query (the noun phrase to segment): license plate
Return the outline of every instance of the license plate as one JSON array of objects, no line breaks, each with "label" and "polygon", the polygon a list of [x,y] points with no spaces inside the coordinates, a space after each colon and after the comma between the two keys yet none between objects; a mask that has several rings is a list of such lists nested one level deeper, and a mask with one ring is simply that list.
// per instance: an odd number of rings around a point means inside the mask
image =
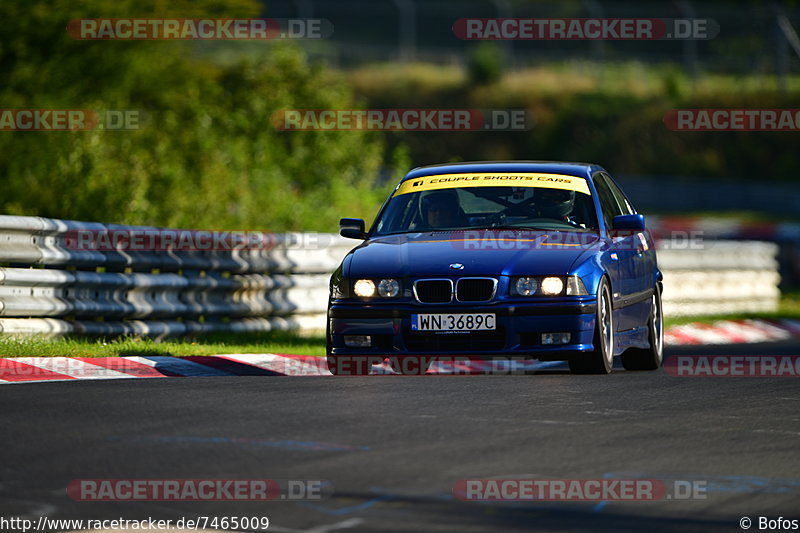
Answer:
[{"label": "license plate", "polygon": [[469,313],[467,314],[413,314],[411,317],[411,329],[415,331],[471,331],[496,330],[496,318],[494,313]]}]

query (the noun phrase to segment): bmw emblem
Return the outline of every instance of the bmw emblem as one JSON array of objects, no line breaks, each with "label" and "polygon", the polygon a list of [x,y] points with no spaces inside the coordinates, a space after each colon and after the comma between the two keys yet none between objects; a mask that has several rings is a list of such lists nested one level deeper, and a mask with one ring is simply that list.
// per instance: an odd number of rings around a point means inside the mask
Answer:
[{"label": "bmw emblem", "polygon": [[460,263],[452,263],[454,264],[450,264],[450,268],[456,270],[460,270],[464,268],[464,265]]}]

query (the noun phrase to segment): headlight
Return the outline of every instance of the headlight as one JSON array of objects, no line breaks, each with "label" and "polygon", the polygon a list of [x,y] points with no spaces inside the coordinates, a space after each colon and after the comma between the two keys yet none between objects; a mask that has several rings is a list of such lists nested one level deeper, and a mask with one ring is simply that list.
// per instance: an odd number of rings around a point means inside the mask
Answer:
[{"label": "headlight", "polygon": [[397,296],[400,292],[400,285],[397,279],[381,279],[378,285],[378,293],[381,297],[388,298],[392,298]]},{"label": "headlight", "polygon": [[367,297],[373,297],[375,294],[375,284],[372,280],[366,279],[362,279],[355,282],[354,287],[354,292],[357,296],[366,298]]},{"label": "headlight", "polygon": [[529,277],[521,277],[517,279],[515,286],[516,294],[524,296],[530,296],[535,294],[538,288],[538,283],[535,278]]},{"label": "headlight", "polygon": [[541,290],[544,295],[553,296],[561,294],[564,288],[564,282],[561,278],[555,277],[547,277],[542,280],[541,285]]},{"label": "headlight", "polygon": [[360,279],[355,282],[353,286],[353,291],[355,296],[363,298],[372,298],[378,296],[382,298],[394,298],[400,295],[401,289],[399,280],[389,278],[377,280],[367,279]]},{"label": "headlight", "polygon": [[561,296],[566,294],[568,296],[587,295],[588,293],[583,282],[579,276],[524,276],[511,279],[510,295],[525,296]]}]

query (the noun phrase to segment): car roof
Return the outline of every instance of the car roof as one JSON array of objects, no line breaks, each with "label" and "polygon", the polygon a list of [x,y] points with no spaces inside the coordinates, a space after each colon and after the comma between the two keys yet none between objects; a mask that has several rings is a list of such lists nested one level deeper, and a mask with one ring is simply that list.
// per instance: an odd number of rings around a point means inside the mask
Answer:
[{"label": "car roof", "polygon": [[590,163],[522,160],[515,160],[511,161],[491,161],[469,162],[438,164],[414,168],[404,177],[402,181],[409,179],[439,174],[509,172],[527,172],[559,174],[589,178],[595,171],[605,171],[598,165]]}]

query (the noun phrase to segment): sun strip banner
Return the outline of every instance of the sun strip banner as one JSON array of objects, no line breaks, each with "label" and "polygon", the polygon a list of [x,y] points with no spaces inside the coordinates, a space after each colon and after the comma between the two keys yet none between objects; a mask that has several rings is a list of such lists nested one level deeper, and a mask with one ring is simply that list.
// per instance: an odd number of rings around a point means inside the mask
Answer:
[{"label": "sun strip banner", "polygon": [[512,186],[550,188],[576,191],[587,195],[591,194],[586,179],[578,177],[555,174],[529,173],[465,173],[461,174],[449,174],[428,176],[406,180],[395,191],[394,196],[420,191],[472,187],[485,187]]}]

